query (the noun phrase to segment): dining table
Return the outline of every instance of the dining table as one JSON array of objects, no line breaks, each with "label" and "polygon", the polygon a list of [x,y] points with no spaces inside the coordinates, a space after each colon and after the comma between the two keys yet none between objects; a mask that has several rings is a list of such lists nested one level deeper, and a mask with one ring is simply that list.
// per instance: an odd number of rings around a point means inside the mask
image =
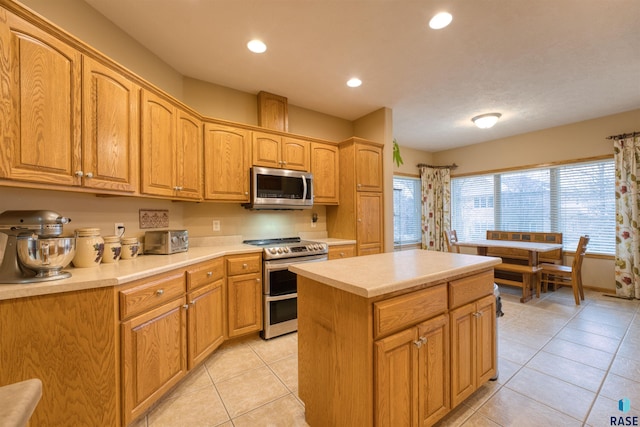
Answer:
[{"label": "dining table", "polygon": [[[451,244],[460,247],[476,248],[477,254],[487,256],[489,249],[495,248],[514,249],[526,251],[528,254],[528,266],[533,267],[539,265],[539,254],[554,251],[562,248],[562,244],[556,243],[550,243],[504,240],[482,239],[474,239],[455,242]],[[525,302],[532,298],[533,292],[537,287],[540,279],[537,274],[531,276],[530,288],[523,287],[523,297],[520,301]]]}]

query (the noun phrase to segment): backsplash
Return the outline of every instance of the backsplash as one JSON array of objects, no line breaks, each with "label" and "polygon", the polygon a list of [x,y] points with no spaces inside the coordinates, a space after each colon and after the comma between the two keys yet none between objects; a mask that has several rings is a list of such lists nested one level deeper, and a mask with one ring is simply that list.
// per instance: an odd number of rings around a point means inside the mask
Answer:
[{"label": "backsplash", "polygon": [[[219,236],[241,236],[246,239],[269,237],[285,237],[298,236],[300,232],[319,232],[326,231],[326,210],[324,206],[316,206],[311,210],[289,211],[253,211],[245,209],[238,203],[179,202],[157,199],[134,197],[99,197],[89,194],[58,191],[23,189],[8,187],[0,187],[0,212],[7,210],[54,210],[63,216],[71,218],[72,222],[64,227],[64,235],[71,235],[75,229],[86,227],[100,227],[102,236],[114,234],[114,223],[119,222],[124,223],[126,236],[141,238],[146,230],[139,227],[139,209],[168,211],[169,229],[188,229],[190,237]],[[315,227],[311,227],[313,212],[319,216]],[[213,231],[212,221],[219,221],[220,231]]]}]

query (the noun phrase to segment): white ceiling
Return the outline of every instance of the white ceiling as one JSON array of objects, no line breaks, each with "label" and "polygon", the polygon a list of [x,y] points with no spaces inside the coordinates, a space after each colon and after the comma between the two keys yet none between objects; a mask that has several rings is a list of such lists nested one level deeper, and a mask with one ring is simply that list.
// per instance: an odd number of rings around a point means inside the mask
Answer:
[{"label": "white ceiling", "polygon": [[[251,93],[266,91],[287,97],[291,104],[353,121],[384,106],[393,109],[393,134],[401,145],[433,152],[640,108],[640,0],[272,0],[84,0],[183,75]],[[469,119],[475,115],[495,111],[502,113],[502,118],[492,130],[477,130]],[[443,9],[453,14],[451,26],[437,32],[428,28],[429,19]],[[250,38],[261,38],[268,46],[267,52],[258,56],[245,49]],[[364,80],[361,88],[348,88],[345,83],[352,75]]]}]

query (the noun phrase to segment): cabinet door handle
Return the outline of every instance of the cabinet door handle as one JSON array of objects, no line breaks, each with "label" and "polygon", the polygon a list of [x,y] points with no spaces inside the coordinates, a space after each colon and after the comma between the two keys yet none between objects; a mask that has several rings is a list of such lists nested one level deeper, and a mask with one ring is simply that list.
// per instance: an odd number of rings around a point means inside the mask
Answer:
[{"label": "cabinet door handle", "polygon": [[162,296],[164,294],[164,290],[163,289],[159,289],[156,291],[156,295],[158,296]]},{"label": "cabinet door handle", "polygon": [[413,342],[414,344],[417,348],[421,348],[427,342],[427,338],[423,336],[424,337],[421,337],[417,340]]},{"label": "cabinet door handle", "polygon": [[76,177],[80,177],[84,176],[84,175],[83,171],[79,170],[81,171],[76,171],[75,174]]},{"label": "cabinet door handle", "polygon": [[207,277],[212,277],[213,274],[212,271],[208,271],[210,272],[207,272]]},{"label": "cabinet door handle", "polygon": [[260,283],[261,279],[257,278],[256,277],[256,282],[259,283]]},{"label": "cabinet door handle", "polygon": [[190,305],[186,304],[182,306],[184,307],[183,308],[186,310],[188,310],[189,306]]},{"label": "cabinet door handle", "polygon": [[482,315],[482,313],[480,312],[477,312],[473,313],[473,316],[477,318],[481,317]]},{"label": "cabinet door handle", "polygon": [[93,178],[93,173],[89,172],[88,173],[87,172],[85,176],[88,180],[89,179]]},{"label": "cabinet door handle", "polygon": [[194,299],[192,302],[191,300],[189,304],[191,305],[195,305],[196,303],[196,302]]}]

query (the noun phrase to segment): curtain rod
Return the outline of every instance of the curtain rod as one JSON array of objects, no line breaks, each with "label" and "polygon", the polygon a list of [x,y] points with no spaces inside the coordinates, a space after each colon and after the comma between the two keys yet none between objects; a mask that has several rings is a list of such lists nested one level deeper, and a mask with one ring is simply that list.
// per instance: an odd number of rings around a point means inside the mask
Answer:
[{"label": "curtain rod", "polygon": [[622,134],[619,135],[609,136],[605,139],[611,140],[610,139],[616,140],[623,139],[630,137],[640,136],[640,132],[636,131],[635,132]]},{"label": "curtain rod", "polygon": [[443,166],[430,165],[421,163],[416,166],[419,168],[424,167],[428,167],[438,169],[442,169],[447,168],[451,169],[455,169],[459,166],[454,163],[450,165],[441,165]]}]

